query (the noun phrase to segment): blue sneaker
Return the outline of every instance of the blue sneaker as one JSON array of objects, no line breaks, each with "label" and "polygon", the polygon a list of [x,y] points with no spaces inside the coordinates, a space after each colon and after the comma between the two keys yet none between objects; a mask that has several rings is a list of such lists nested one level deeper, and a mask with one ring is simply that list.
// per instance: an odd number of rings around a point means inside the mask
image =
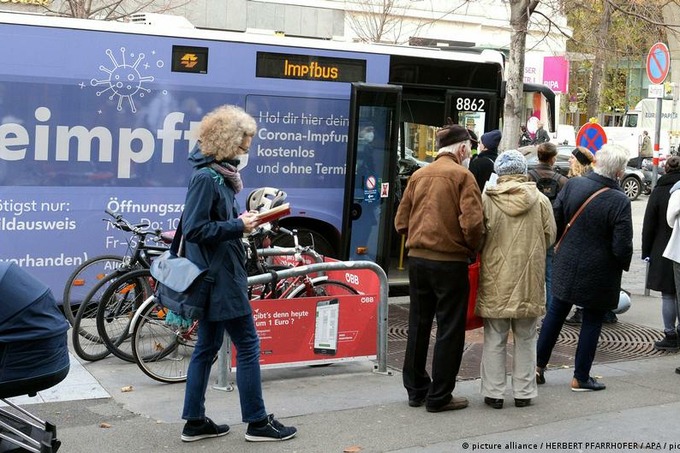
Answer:
[{"label": "blue sneaker", "polygon": [[603,390],[606,388],[605,384],[598,382],[595,378],[589,377],[587,381],[580,381],[574,377],[571,383],[571,390],[575,392],[581,392],[598,391]]},{"label": "blue sneaker", "polygon": [[206,417],[202,425],[196,426],[192,426],[188,421],[184,426],[181,437],[181,440],[185,442],[191,442],[209,438],[224,436],[229,433],[230,428],[227,424],[219,425],[215,424],[211,419]]},{"label": "blue sneaker", "polygon": [[256,427],[251,423],[249,424],[245,435],[245,439],[252,442],[271,441],[282,441],[290,439],[296,435],[297,431],[296,427],[286,427],[277,420],[275,419],[273,414],[269,414],[267,418],[267,425],[260,427]]}]

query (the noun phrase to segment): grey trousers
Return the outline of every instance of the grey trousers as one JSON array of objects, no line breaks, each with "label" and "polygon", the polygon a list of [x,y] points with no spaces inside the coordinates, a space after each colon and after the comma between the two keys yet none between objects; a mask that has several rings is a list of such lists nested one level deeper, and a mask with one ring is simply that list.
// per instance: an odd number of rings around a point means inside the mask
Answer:
[{"label": "grey trousers", "polygon": [[511,377],[513,397],[521,399],[534,398],[538,395],[535,374],[536,362],[537,326],[538,317],[532,318],[506,319],[484,318],[484,341],[481,365],[481,394],[485,397],[500,399],[504,397],[506,386],[506,353],[508,338],[511,329],[513,334],[512,369]]}]

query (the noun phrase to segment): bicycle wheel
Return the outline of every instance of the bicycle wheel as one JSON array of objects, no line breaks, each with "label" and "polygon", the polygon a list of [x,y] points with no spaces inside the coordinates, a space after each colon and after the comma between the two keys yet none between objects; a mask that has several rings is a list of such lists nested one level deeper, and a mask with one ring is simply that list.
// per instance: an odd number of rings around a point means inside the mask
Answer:
[{"label": "bicycle wheel", "polygon": [[136,321],[132,337],[132,352],[136,363],[145,374],[155,380],[166,383],[185,382],[189,364],[197,339],[198,321],[194,321],[189,326],[171,322],[168,316],[169,310],[155,302],[143,309]]},{"label": "bicycle wheel", "polygon": [[316,281],[312,281],[310,285],[303,283],[298,286],[289,293],[285,298],[310,297],[346,295],[356,295],[360,293],[349,285],[341,281],[329,280],[320,280]]},{"label": "bicycle wheel", "polygon": [[102,359],[111,353],[97,332],[96,317],[99,303],[103,294],[113,280],[123,274],[118,270],[110,273],[98,282],[83,299],[78,310],[73,323],[72,333],[72,343],[75,353],[84,360],[91,361],[96,361]]},{"label": "bicycle wheel", "polygon": [[62,309],[67,320],[73,325],[79,307],[93,287],[97,285],[105,276],[119,268],[124,263],[125,257],[116,255],[100,255],[87,260],[75,269],[66,281],[63,294],[62,304]]},{"label": "bicycle wheel", "polygon": [[103,342],[115,356],[123,360],[131,362],[135,361],[132,352],[129,330],[132,317],[139,306],[149,297],[153,294],[155,285],[149,269],[138,269],[124,274],[112,281],[104,292],[98,305],[96,318],[97,332]]}]

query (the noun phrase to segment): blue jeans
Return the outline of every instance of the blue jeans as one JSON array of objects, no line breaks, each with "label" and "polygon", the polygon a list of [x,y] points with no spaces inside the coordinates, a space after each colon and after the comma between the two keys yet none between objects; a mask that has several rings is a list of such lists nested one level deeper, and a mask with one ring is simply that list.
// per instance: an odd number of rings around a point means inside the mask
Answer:
[{"label": "blue jeans", "polygon": [[547,250],[546,258],[545,275],[546,301],[546,312],[552,303],[553,298],[551,289],[552,275],[553,262],[554,252],[554,246],[550,246]]},{"label": "blue jeans", "polygon": [[[590,372],[595,355],[604,316],[607,311],[588,308],[583,308],[581,326],[575,359],[574,377],[580,381],[586,381],[590,376]],[[554,297],[541,326],[537,347],[537,366],[543,368],[547,366],[565,320],[572,308],[572,303]]]},{"label": "blue jeans", "polygon": [[678,319],[680,319],[680,315],[678,307],[678,303],[676,293],[662,293],[662,315],[664,326],[664,330],[665,334],[676,334],[679,327],[680,329],[680,323],[678,323]]},{"label": "blue jeans", "polygon": [[213,360],[222,345],[225,331],[228,333],[237,350],[237,384],[243,422],[255,422],[265,419],[267,415],[262,396],[261,378],[259,361],[260,357],[260,344],[252,316],[248,315],[238,318],[215,322],[200,321],[198,331],[198,339],[188,369],[182,418],[186,420],[200,420],[205,418],[205,396],[210,377]]}]

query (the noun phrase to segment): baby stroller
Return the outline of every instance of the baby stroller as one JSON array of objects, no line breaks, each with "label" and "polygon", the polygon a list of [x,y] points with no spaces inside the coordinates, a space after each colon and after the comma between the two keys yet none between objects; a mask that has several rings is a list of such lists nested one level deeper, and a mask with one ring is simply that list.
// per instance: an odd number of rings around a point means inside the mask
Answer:
[{"label": "baby stroller", "polygon": [[56,426],[39,419],[6,399],[23,395],[35,396],[37,392],[51,387],[62,381],[69,372],[69,358],[67,342],[68,323],[59,309],[50,289],[14,263],[0,263],[0,400],[8,406],[0,408],[0,453],[20,452],[52,453],[58,450],[60,442],[56,437]]}]

